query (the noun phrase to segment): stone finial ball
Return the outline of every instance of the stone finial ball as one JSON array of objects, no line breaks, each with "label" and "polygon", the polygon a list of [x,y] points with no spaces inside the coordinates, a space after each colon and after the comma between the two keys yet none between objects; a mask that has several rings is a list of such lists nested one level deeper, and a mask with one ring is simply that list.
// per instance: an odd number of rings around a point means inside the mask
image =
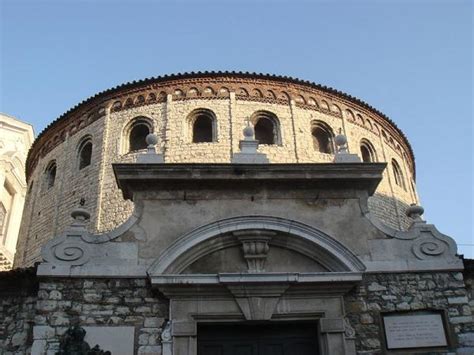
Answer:
[{"label": "stone finial ball", "polygon": [[156,134],[152,133],[151,133],[147,135],[145,139],[148,146],[149,145],[153,145],[153,146],[157,144],[158,142],[158,138]]},{"label": "stone finial ball", "polygon": [[335,137],[335,142],[337,146],[342,146],[346,144],[347,142],[347,137],[344,135],[340,134]]},{"label": "stone finial ball", "polygon": [[406,214],[407,216],[412,218],[414,217],[423,215],[424,211],[424,209],[422,206],[416,205],[413,204],[406,209]]},{"label": "stone finial ball", "polygon": [[244,128],[243,133],[245,138],[253,138],[254,134],[254,130],[252,126],[249,125]]},{"label": "stone finial ball", "polygon": [[90,214],[86,209],[82,208],[79,207],[72,210],[71,215],[71,217],[75,219],[86,220],[90,219]]}]

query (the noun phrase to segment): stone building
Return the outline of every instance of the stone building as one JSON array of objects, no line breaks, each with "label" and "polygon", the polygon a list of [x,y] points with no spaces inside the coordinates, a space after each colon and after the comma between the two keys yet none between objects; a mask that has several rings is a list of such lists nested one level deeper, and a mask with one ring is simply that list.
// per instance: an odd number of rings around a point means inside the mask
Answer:
[{"label": "stone building", "polygon": [[260,151],[266,154],[271,163],[315,163],[332,162],[334,154],[333,137],[341,132],[349,138],[349,152],[357,154],[366,162],[387,162],[388,166],[374,196],[369,199],[370,210],[389,226],[403,231],[410,223],[404,212],[411,203],[418,203],[415,181],[415,161],[411,147],[405,136],[388,117],[360,100],[336,90],[311,83],[286,77],[241,73],[192,73],[164,77],[125,84],[96,95],[79,104],[52,123],[38,136],[29,153],[26,170],[29,189],[15,264],[18,268],[28,266],[40,260],[40,248],[48,240],[62,232],[69,222],[69,213],[82,197],[91,215],[90,230],[94,232],[110,231],[125,221],[132,214],[132,203],[123,200],[115,181],[112,163],[131,162],[144,147],[144,135],[153,130],[159,137],[161,150],[167,163],[229,163],[233,153],[238,152],[242,131],[249,120],[255,126]]},{"label": "stone building", "polygon": [[26,192],[25,167],[26,155],[33,141],[34,135],[32,126],[0,112],[0,184],[1,188],[0,195],[0,271],[8,270],[12,268],[16,247]]},{"label": "stone building", "polygon": [[[72,348],[96,346],[113,354],[221,355],[398,354],[470,354],[474,353],[473,292],[472,266],[458,255],[455,241],[422,219],[414,182],[415,170],[413,153],[405,136],[387,117],[359,100],[338,91],[295,79],[243,73],[201,73],[169,76],[124,85],[89,98],[50,125],[34,143],[27,160],[28,195],[15,264],[26,268],[0,274],[0,349],[6,354],[67,354]],[[35,269],[28,266],[41,259]]]}]

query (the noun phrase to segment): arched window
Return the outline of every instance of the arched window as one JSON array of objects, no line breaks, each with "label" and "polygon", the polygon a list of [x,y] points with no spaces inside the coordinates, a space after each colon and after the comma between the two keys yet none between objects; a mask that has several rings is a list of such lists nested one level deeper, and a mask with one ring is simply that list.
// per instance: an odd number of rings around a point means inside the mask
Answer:
[{"label": "arched window", "polygon": [[56,172],[57,170],[55,161],[53,161],[49,163],[45,171],[45,173],[46,185],[48,189],[53,187],[55,183],[56,176]]},{"label": "arched window", "polygon": [[258,140],[259,144],[273,145],[277,145],[281,144],[280,134],[279,123],[277,116],[270,112],[264,111],[260,111],[253,114],[251,120],[254,126],[255,135],[255,139]]},{"label": "arched window", "polygon": [[90,165],[91,164],[92,148],[93,146],[90,138],[87,138],[82,140],[82,141],[79,145],[78,151],[79,169],[80,170]]},{"label": "arched window", "polygon": [[144,117],[140,117],[135,119],[128,125],[128,129],[125,130],[125,136],[127,140],[125,152],[131,152],[147,148],[146,140],[146,136],[152,132],[152,124],[150,120]]},{"label": "arched window", "polygon": [[367,140],[363,139],[360,144],[360,148],[362,160],[364,162],[376,162],[377,158],[375,150],[372,144]]},{"label": "arched window", "polygon": [[313,145],[315,150],[321,153],[330,154],[334,153],[333,141],[334,135],[332,129],[325,123],[320,121],[316,121],[312,123],[312,128],[311,133],[312,131]]},{"label": "arched window", "polygon": [[189,116],[189,121],[192,127],[192,142],[195,143],[216,142],[216,117],[214,113],[210,110],[204,109],[197,109],[192,112]]},{"label": "arched window", "polygon": [[392,168],[396,185],[403,188],[405,191],[406,189],[405,183],[402,171],[399,165],[395,159],[392,159]]}]

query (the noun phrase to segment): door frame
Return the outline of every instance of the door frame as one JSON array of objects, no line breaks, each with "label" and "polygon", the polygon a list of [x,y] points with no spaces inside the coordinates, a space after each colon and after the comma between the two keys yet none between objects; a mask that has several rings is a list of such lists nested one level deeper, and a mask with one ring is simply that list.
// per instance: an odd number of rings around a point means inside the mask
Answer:
[{"label": "door frame", "polygon": [[[246,282],[214,284],[178,283],[159,283],[158,290],[169,299],[169,321],[162,338],[163,348],[162,355],[197,355],[197,323],[215,323],[256,321],[289,322],[313,321],[317,323],[318,331],[318,342],[321,355],[355,355],[355,344],[354,333],[345,317],[344,302],[343,295],[354,286],[354,280],[347,282],[322,283],[262,282],[266,274],[260,274],[259,278],[261,282],[255,283]],[[274,280],[276,276],[272,274],[267,276]]]}]

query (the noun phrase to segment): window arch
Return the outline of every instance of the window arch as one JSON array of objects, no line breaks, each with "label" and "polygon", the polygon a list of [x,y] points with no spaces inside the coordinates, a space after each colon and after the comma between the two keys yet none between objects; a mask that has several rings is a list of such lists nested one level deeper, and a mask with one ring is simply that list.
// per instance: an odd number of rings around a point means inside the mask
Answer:
[{"label": "window arch", "polygon": [[255,139],[259,141],[259,144],[276,145],[281,145],[281,141],[279,121],[276,115],[270,112],[266,111],[259,111],[252,114],[251,121],[254,126]]},{"label": "window arch", "polygon": [[395,159],[392,159],[391,165],[392,163],[392,168],[396,185],[403,188],[405,191],[406,189],[403,173],[399,165]]},{"label": "window arch", "polygon": [[214,113],[210,110],[206,109],[199,109],[192,111],[188,118],[191,126],[192,138],[192,143],[200,143],[213,142],[217,141],[216,126],[216,117]]},{"label": "window arch", "polygon": [[78,158],[79,170],[83,169],[91,164],[92,150],[93,147],[92,142],[90,137],[86,137],[84,138],[83,138],[78,147]]},{"label": "window arch", "polygon": [[360,150],[363,163],[364,162],[377,162],[377,156],[375,150],[373,146],[368,140],[364,139],[363,139],[360,144]]},{"label": "window arch", "polygon": [[125,135],[126,147],[125,152],[132,152],[143,149],[147,149],[146,136],[153,131],[152,126],[153,128],[152,122],[148,118],[142,117],[136,118],[130,123],[125,131]]},{"label": "window arch", "polygon": [[313,145],[315,150],[321,153],[330,154],[334,154],[334,134],[331,128],[325,123],[321,121],[312,121],[312,127],[311,131],[313,140]]},{"label": "window arch", "polygon": [[53,160],[48,164],[46,169],[45,171],[45,175],[46,187],[49,189],[53,187],[55,183],[56,176],[57,170],[56,162]]}]

